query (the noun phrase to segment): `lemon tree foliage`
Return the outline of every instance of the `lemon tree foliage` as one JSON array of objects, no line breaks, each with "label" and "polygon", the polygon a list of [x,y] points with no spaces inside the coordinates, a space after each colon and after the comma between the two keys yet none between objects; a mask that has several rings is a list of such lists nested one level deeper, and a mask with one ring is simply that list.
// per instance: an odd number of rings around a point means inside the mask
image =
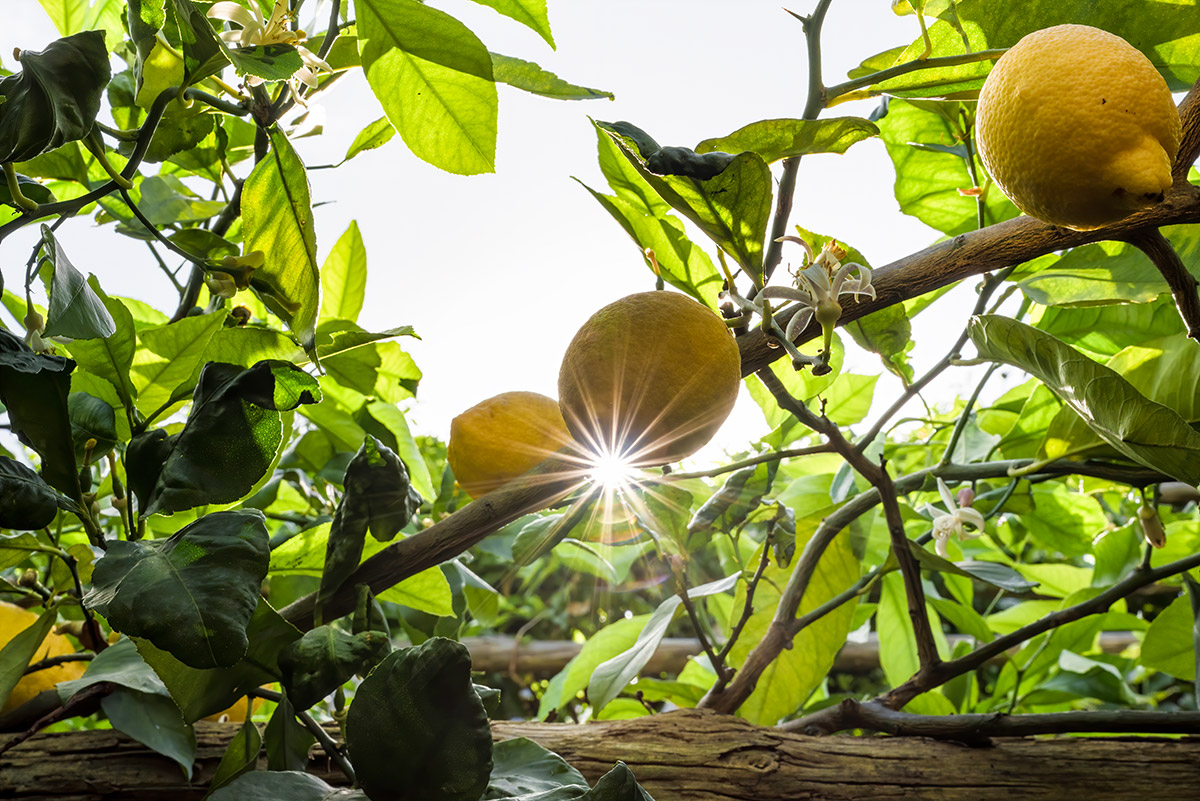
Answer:
[{"label": "lemon tree foliage", "polygon": [[[1078,712],[1082,732],[1090,709],[1120,710],[1126,730],[1155,731],[1155,713],[1195,712],[1200,623],[1200,396],[1195,287],[1197,224],[1146,225],[1167,204],[1196,206],[1185,158],[1195,160],[1196,114],[1180,118],[1174,104],[1200,78],[1200,10],[1192,3],[945,0],[891,4],[913,20],[912,36],[837,77],[817,72],[794,113],[660,144],[657,119],[594,123],[603,188],[584,186],[632,244],[627,264],[648,290],[622,299],[580,298],[581,331],[565,354],[558,399],[511,391],[461,412],[446,443],[408,422],[423,373],[404,345],[416,333],[399,318],[380,331],[363,327],[371,230],[319,231],[301,118],[309,99],[359,70],[379,101],[353,120],[347,160],[379,147],[404,147],[444,171],[468,176],[495,170],[499,83],[555,101],[613,97],[553,74],[525,56],[495,53],[456,17],[416,0],[339,0],[328,5],[247,0],[39,0],[60,38],[0,66],[0,674],[0,730],[25,731],[57,705],[71,727],[113,726],[192,773],[198,720],[217,714],[244,721],[211,781],[212,799],[649,799],[634,769],[617,763],[595,783],[531,740],[493,744],[488,719],[614,720],[698,706],[822,732],[844,728],[841,709],[875,705],[917,714]],[[949,240],[874,272],[860,252],[790,214],[800,159],[836,157],[877,137],[893,168],[862,191],[892,191],[898,208]],[[147,244],[147,259],[124,270],[179,270],[178,298],[162,308],[108,292],[113,280],[95,254],[65,250],[60,231],[81,224]],[[471,673],[477,634],[576,642],[575,657],[548,670],[514,659]],[[714,436],[742,382],[763,416],[760,433],[710,468],[683,460]],[[553,12],[543,0],[479,0],[551,48]],[[910,272],[978,241],[993,241],[989,274],[962,264],[931,282]],[[303,771],[318,739],[354,786],[339,790]],[[872,647],[879,670],[853,672],[837,657],[850,641]],[[685,664],[663,669],[654,654],[677,637],[695,645]],[[830,0],[812,0],[803,29],[815,53]],[[32,225],[38,248],[17,254],[3,240]],[[346,745],[330,742],[321,723],[341,723]],[[1086,235],[1018,219],[1019,209]],[[944,335],[914,335],[934,315]],[[1048,245],[1018,251],[1030,229]],[[1046,94],[1022,109],[1027,83]],[[789,97],[805,86],[777,76]]]}]

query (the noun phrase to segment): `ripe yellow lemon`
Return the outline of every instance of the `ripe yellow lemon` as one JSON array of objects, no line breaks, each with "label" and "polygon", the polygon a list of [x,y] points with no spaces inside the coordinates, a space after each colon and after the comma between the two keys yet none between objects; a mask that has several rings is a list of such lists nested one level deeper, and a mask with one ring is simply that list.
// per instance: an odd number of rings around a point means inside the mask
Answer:
[{"label": "ripe yellow lemon", "polygon": [[980,92],[975,129],[980,156],[996,183],[1023,212],[1052,224],[1089,231],[1116,221],[1141,208],[1160,202],[1172,183],[1171,168],[1181,140],[1181,121],[1167,84],[1144,55],[1120,37],[1090,26],[1067,24],[1036,31],[1026,36],[999,59]]},{"label": "ripe yellow lemon", "polygon": [[250,698],[250,696],[243,696],[226,709],[203,718],[201,720],[216,722],[228,722],[241,723],[245,721],[248,713],[252,714],[258,711],[265,702],[264,698]]},{"label": "ripe yellow lemon", "polygon": [[590,452],[618,457],[631,466],[644,467],[674,462],[693,453],[709,441],[735,405],[741,377],[739,348],[724,321],[707,307],[679,293],[655,291],[629,295],[599,310],[581,327],[567,348],[559,375],[560,404],[566,423],[577,442]]},{"label": "ripe yellow lemon", "polygon": [[[51,689],[61,682],[80,678],[87,667],[87,661],[65,663],[23,676],[0,708],[0,714],[6,713],[25,703],[44,690]],[[38,620],[38,614],[15,605],[0,602],[0,647]],[[52,656],[74,653],[76,649],[67,638],[58,634],[50,633],[46,637],[30,662],[31,664]]]},{"label": "ripe yellow lemon", "polygon": [[524,473],[572,440],[556,401],[538,393],[517,391],[503,393],[479,403],[453,419],[447,453],[449,464],[458,482],[471,497],[478,498]]}]

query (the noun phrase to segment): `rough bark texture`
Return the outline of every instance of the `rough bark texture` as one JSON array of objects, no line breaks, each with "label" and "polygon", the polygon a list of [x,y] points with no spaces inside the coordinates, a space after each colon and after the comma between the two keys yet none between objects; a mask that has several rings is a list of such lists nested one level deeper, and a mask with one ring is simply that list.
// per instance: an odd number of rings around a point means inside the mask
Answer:
[{"label": "rough bark texture", "polygon": [[[1200,739],[1108,738],[998,739],[983,748],[917,738],[809,737],[754,725],[708,711],[683,710],[647,718],[582,725],[495,722],[492,733],[497,740],[526,736],[559,753],[593,781],[619,760],[628,764],[656,801],[755,801],[899,799],[934,801],[973,801],[1011,796],[1031,801],[1086,798],[1090,801],[1134,801],[1192,799],[1200,782]],[[122,735],[103,731],[40,735],[0,757],[0,798],[27,801],[186,801],[200,799],[224,748],[237,730],[237,724],[198,724],[199,757],[192,785],[185,782],[177,765]],[[310,769],[332,784],[345,781],[320,755],[310,761]]]}]

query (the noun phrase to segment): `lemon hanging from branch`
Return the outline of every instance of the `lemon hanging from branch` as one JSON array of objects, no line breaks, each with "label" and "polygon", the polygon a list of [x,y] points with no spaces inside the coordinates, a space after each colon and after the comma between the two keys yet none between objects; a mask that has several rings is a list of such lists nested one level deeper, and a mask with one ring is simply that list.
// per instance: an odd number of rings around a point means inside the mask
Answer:
[{"label": "lemon hanging from branch", "polygon": [[1079,230],[1094,230],[1162,200],[1172,183],[1171,169],[1181,140],[1181,121],[1167,84],[1144,54],[1119,37],[1091,26],[1067,24],[1036,31],[1024,37],[997,62],[980,92],[976,121],[979,156],[999,187],[1023,212],[1046,222]]}]

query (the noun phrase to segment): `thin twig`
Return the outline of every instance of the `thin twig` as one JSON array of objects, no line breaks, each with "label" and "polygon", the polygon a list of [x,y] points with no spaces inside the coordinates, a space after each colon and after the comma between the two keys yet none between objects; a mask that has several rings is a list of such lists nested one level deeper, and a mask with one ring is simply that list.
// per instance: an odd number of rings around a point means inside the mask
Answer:
[{"label": "thin twig", "polygon": [[671,473],[662,477],[664,483],[693,479],[713,477],[762,463],[822,453],[828,453],[832,450],[826,445],[815,446],[777,451],[733,462],[723,466],[709,470],[684,473]]},{"label": "thin twig", "polygon": [[69,653],[48,657],[28,665],[22,675],[27,675],[57,666],[65,663],[81,661],[89,661],[95,658],[95,654],[90,652],[81,652],[77,653]]},{"label": "thin twig", "polygon": [[[1007,49],[994,49],[954,56],[948,56],[908,62],[882,70],[829,87],[826,91],[826,106],[833,105],[835,100],[841,96],[899,76],[920,70],[962,65],[982,61],[998,59]],[[869,97],[883,93],[879,90],[862,96]]]},{"label": "thin twig", "polygon": [[732,671],[725,669],[726,659],[739,638],[745,626],[753,615],[753,601],[756,590],[770,561],[770,549],[764,541],[759,564],[753,577],[748,581],[742,613],[730,632],[723,647],[717,654],[713,663],[714,669],[718,678],[714,686],[718,693],[727,684],[732,675]]}]

